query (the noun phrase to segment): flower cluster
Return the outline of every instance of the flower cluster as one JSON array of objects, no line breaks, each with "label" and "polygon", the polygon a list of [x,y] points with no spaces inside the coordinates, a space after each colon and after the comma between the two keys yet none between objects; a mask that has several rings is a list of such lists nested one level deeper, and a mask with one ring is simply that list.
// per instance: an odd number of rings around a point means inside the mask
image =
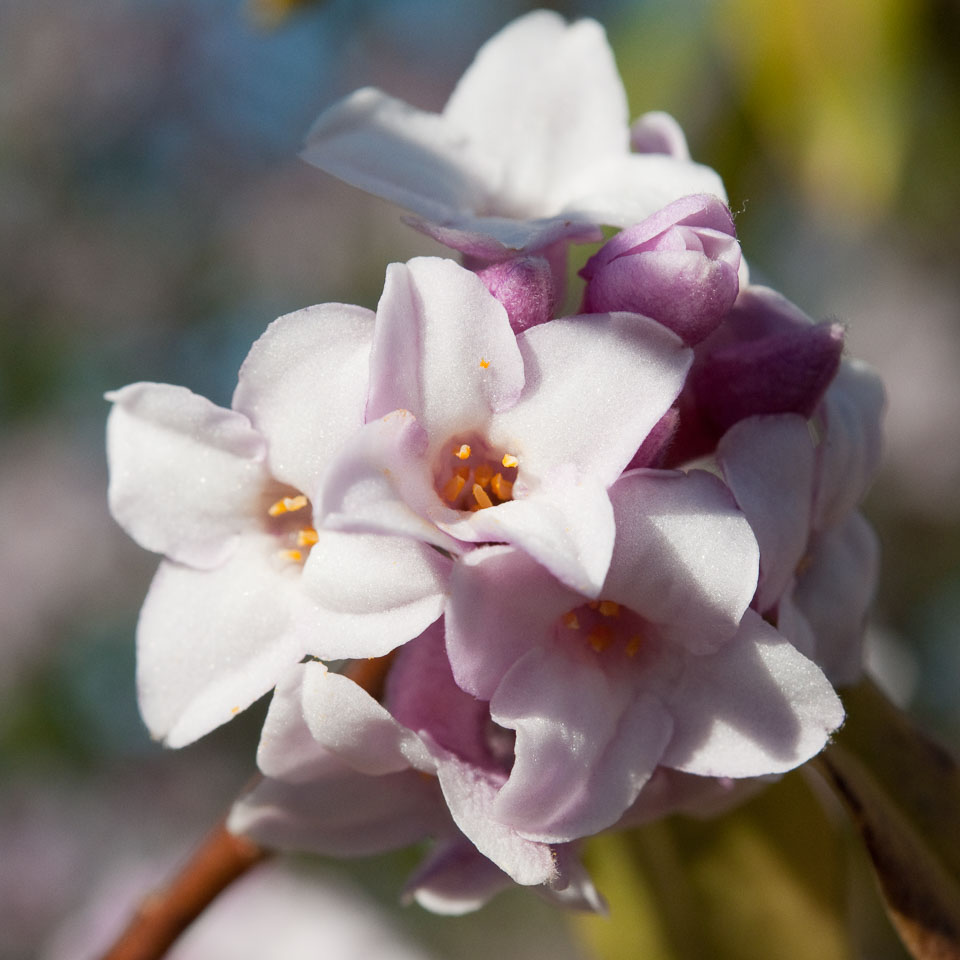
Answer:
[{"label": "flower cluster", "polygon": [[[596,909],[603,904],[577,859],[576,843],[593,833],[675,810],[722,807],[757,778],[780,774],[815,756],[844,718],[833,686],[857,678],[863,622],[876,577],[876,539],[856,508],[877,465],[883,393],[871,371],[842,357],[843,328],[814,322],[771,289],[750,284],[718,175],[692,161],[674,120],[651,113],[629,127],[624,94],[600,26],[540,11],[517,20],[484,46],[440,115],[424,113],[374,90],[361,90],[321,115],[303,156],[326,171],[410,209],[412,224],[463,255],[390,264],[377,311],[330,303],[281,317],[253,344],[228,411],[176,386],[140,383],[115,392],[108,433],[113,514],[140,544],[165,556],[142,610],[138,631],[138,682],[142,713],[152,733],[174,747],[199,738],[275,687],[257,758],[265,778],[235,805],[230,827],[268,845],[354,856],[433,837],[434,850],[409,883],[409,894],[440,913],[473,909],[510,881],[538,886],[561,903]],[[570,245],[602,240],[601,226],[622,228],[585,263],[581,313],[560,317]]]}]

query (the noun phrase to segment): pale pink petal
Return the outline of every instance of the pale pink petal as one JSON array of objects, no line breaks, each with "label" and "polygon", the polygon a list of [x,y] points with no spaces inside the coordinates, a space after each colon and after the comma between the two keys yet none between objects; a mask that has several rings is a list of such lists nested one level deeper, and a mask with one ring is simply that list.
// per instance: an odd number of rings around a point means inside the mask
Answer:
[{"label": "pale pink petal", "polygon": [[576,909],[595,913],[605,916],[609,914],[608,904],[596,888],[591,878],[579,858],[577,844],[561,844],[553,848],[559,874],[559,878],[537,891],[547,900],[569,909]]},{"label": "pale pink petal", "polygon": [[631,682],[608,673],[597,664],[595,652],[586,643],[580,652],[539,646],[528,653],[507,673],[490,703],[493,720],[516,731],[515,760],[509,779],[497,796],[494,811],[497,818],[532,839],[550,842],[571,840],[600,830],[614,823],[635,798],[657,764],[671,734],[671,719],[656,696],[635,696]]},{"label": "pale pink petal", "polygon": [[247,415],[268,442],[267,456],[273,476],[310,496],[342,442],[362,425],[367,388],[370,348],[373,336],[374,314],[367,309],[339,304],[325,304],[304,309],[275,320],[253,346],[242,367],[233,400],[234,408]]},{"label": "pale pink petal", "polygon": [[744,515],[738,510],[728,489],[715,477],[702,471],[681,472],[641,470],[624,475],[610,490],[617,524],[617,540],[602,596],[625,605],[656,626],[659,634],[693,651],[711,650],[734,634],[757,586],[758,545]]},{"label": "pale pink petal", "polygon": [[511,547],[494,546],[476,549],[454,565],[450,585],[450,599],[445,619],[447,651],[456,680],[462,688],[482,699],[489,700],[509,668],[534,645],[549,641],[551,628],[561,615],[582,603],[583,598],[560,583],[528,555]]},{"label": "pale pink petal", "polygon": [[718,445],[717,457],[726,481],[749,521],[760,547],[760,577],[756,601],[757,609],[763,614],[772,607],[784,592],[804,554],[810,531],[812,494],[814,479],[814,446],[806,420],[793,414],[746,418],[727,431]]},{"label": "pale pink petal", "polygon": [[436,914],[448,916],[459,916],[479,909],[497,893],[512,885],[510,878],[490,860],[480,854],[472,844],[459,836],[439,846],[417,869],[405,885],[404,900],[413,899],[422,907]]},{"label": "pale pink petal", "polygon": [[816,660],[817,641],[808,621],[794,600],[795,578],[787,587],[776,609],[776,626],[779,632],[801,653],[809,659]]},{"label": "pale pink petal", "polygon": [[327,529],[411,537],[452,552],[459,552],[464,546],[441,531],[430,519],[456,521],[460,514],[442,502],[434,488],[434,480],[427,454],[428,438],[416,419],[407,410],[398,410],[365,425],[345,444],[340,456],[327,473],[319,499],[317,515]]},{"label": "pale pink petal", "polygon": [[666,154],[680,160],[690,161],[690,154],[685,135],[678,122],[670,114],[660,111],[651,111],[642,115],[633,122],[630,133],[632,150],[638,153]]},{"label": "pale pink petal", "polygon": [[193,741],[229,720],[273,687],[281,675],[304,655],[310,631],[303,627],[308,608],[297,590],[296,571],[284,571],[273,559],[271,538],[249,536],[227,562],[210,571],[197,570],[168,562],[162,562],[141,610],[137,633],[137,674],[141,713],[153,736],[176,748]]},{"label": "pale pink petal", "polygon": [[520,458],[520,476],[528,486],[561,464],[572,464],[606,485],[613,482],[680,392],[693,355],[672,332],[656,322],[636,315],[619,313],[557,319],[525,331],[517,337],[526,370],[525,390],[515,406],[494,416],[489,433],[491,444]]},{"label": "pale pink petal", "polygon": [[432,548],[405,537],[341,533],[321,529],[318,541],[312,548],[303,569],[301,584],[306,594],[329,613],[331,628],[327,635],[318,638],[312,652],[323,659],[333,659],[383,656],[399,645],[418,635],[442,614],[451,561]]},{"label": "pale pink petal", "polygon": [[505,310],[476,275],[452,261],[438,258],[417,258],[406,264],[390,264],[378,309],[377,326],[371,358],[367,419],[372,420],[401,408],[413,412],[430,436],[431,450],[454,439],[453,434],[484,428],[492,412],[514,404],[524,384],[523,363]]},{"label": "pale pink petal", "polygon": [[315,740],[354,770],[365,774],[377,776],[401,771],[411,766],[428,771],[433,770],[433,762],[419,737],[394,719],[389,712],[363,689],[347,677],[329,671],[324,664],[314,661],[304,665],[302,699],[304,719]]},{"label": "pale pink petal", "polygon": [[793,599],[809,624],[816,641],[814,659],[834,684],[841,685],[853,683],[859,679],[862,667],[863,639],[866,617],[876,591],[879,571],[879,545],[875,532],[860,513],[852,513],[844,523],[829,530],[818,539],[811,553],[809,564],[798,577]]},{"label": "pale pink petal", "polygon": [[726,203],[726,194],[721,177],[711,167],[661,154],[631,154],[619,156],[611,155],[587,168],[566,184],[567,198],[563,209],[570,214],[612,226],[627,227],[637,223],[679,198],[692,194],[713,194]]},{"label": "pale pink petal", "polygon": [[444,110],[444,117],[468,134],[475,146],[499,160],[502,177],[496,188],[495,212],[523,216],[540,216],[559,212],[566,198],[566,185],[583,167],[608,154],[626,154],[628,147],[628,116],[626,98],[602,26],[590,19],[569,25],[556,13],[540,10],[517,19],[485,44],[457,85]]},{"label": "pale pink petal", "polygon": [[227,825],[231,832],[245,836],[270,849],[305,851],[336,857],[365,856],[403,847],[421,840],[449,824],[436,782],[413,770],[376,777],[367,776],[342,765],[315,782],[296,784],[267,778],[236,801],[230,813]]},{"label": "pale pink petal", "polygon": [[844,718],[843,706],[823,673],[753,611],[747,610],[739,634],[713,654],[686,657],[681,681],[670,695],[670,707],[675,723],[674,734],[662,760],[664,765],[703,776],[751,777],[788,771],[819,752]]},{"label": "pale pink petal", "polygon": [[821,408],[824,438],[818,450],[819,465],[818,482],[814,505],[814,526],[821,530],[841,522],[856,506],[865,494],[878,468],[882,452],[882,419],[886,401],[882,380],[869,365],[855,360],[845,360],[825,396]]},{"label": "pale pink petal", "polygon": [[437,747],[433,750],[437,764],[437,775],[452,818],[462,832],[476,847],[479,852],[492,861],[518,883],[525,885],[539,884],[551,880],[557,873],[549,846],[525,839],[518,832],[494,817],[493,810],[498,791],[503,783],[503,776],[467,763]]},{"label": "pale pink petal", "polygon": [[182,387],[138,382],[106,395],[114,403],[107,426],[107,449],[110,472],[109,502],[113,516],[142,547],[197,567],[215,567],[233,552],[238,536],[257,528],[268,504],[263,503],[268,476],[264,464],[265,442],[244,415],[220,407]]},{"label": "pale pink petal", "polygon": [[526,551],[565,584],[587,596],[597,596],[607,574],[613,548],[615,532],[613,513],[606,490],[591,476],[578,476],[573,468],[556,470],[545,478],[529,496],[465,515],[454,523],[440,522],[441,528],[460,540],[481,543],[510,543]]},{"label": "pale pink petal", "polygon": [[323,112],[312,127],[301,155],[308,162],[357,187],[428,218],[443,221],[458,211],[482,209],[497,175],[497,167],[471,145],[469,136],[442,116],[420,110],[370,87],[355,92]]}]

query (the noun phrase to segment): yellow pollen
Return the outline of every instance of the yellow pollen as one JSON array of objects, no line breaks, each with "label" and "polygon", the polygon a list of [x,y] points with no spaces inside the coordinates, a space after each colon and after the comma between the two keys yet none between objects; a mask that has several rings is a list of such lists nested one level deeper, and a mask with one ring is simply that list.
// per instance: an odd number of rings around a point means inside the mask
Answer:
[{"label": "yellow pollen", "polygon": [[483,358],[480,358],[480,368],[486,369],[490,367],[490,362]]},{"label": "yellow pollen", "polygon": [[562,620],[565,626],[570,629],[575,630],[580,629],[580,623],[575,611],[570,610],[562,616]]},{"label": "yellow pollen", "polygon": [[283,552],[284,556],[291,561],[299,563],[303,561],[303,556],[301,550],[288,550]]},{"label": "yellow pollen", "polygon": [[599,604],[598,609],[601,615],[607,617],[615,617],[619,616],[620,610],[619,604],[613,601],[603,600]]},{"label": "yellow pollen", "polygon": [[461,446],[453,451],[453,455],[461,460],[467,460],[471,454],[471,447],[467,444],[462,444]]},{"label": "yellow pollen", "polygon": [[503,467],[508,468],[517,467],[519,462],[517,457],[508,453],[503,455],[501,462]]},{"label": "yellow pollen", "polygon": [[458,497],[462,491],[466,483],[466,478],[459,474],[454,474],[447,483],[443,490],[443,496],[449,502],[454,502]]},{"label": "yellow pollen", "polygon": [[316,544],[319,538],[316,529],[312,528],[304,528],[299,531],[297,537],[297,542],[298,546],[311,546]]},{"label": "yellow pollen", "polygon": [[491,490],[501,501],[512,500],[512,494],[513,484],[509,481],[504,479],[500,472],[495,474],[490,483]]},{"label": "yellow pollen", "polygon": [[480,510],[494,506],[488,495],[478,483],[474,483],[472,490],[473,495]]},{"label": "yellow pollen", "polygon": [[285,497],[272,504],[268,509],[268,514],[272,517],[279,516],[288,512],[294,512],[307,506],[308,501],[307,497],[303,495],[298,495],[293,497]]},{"label": "yellow pollen", "polygon": [[486,490],[491,481],[493,473],[492,469],[486,464],[481,464],[474,472],[474,481]]},{"label": "yellow pollen", "polygon": [[597,624],[588,632],[587,639],[593,649],[598,653],[603,652],[611,643],[613,638],[610,626],[606,624]]},{"label": "yellow pollen", "polygon": [[633,635],[626,645],[625,652],[628,657],[634,657],[640,649],[642,642],[642,637],[639,635]]}]

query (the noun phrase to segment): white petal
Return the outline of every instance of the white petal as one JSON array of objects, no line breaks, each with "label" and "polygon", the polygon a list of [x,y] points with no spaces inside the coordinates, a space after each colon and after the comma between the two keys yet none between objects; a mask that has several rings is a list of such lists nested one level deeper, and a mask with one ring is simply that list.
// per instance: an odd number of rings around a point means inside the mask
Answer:
[{"label": "white petal", "polygon": [[536,11],[514,21],[483,46],[449,99],[443,115],[470,136],[476,146],[499,160],[503,174],[494,200],[496,212],[525,216],[550,215],[563,207],[565,183],[580,169],[601,157],[626,153],[629,145],[627,101],[603,28],[593,20],[582,20],[568,26],[560,16],[548,11]]},{"label": "white petal", "polygon": [[305,652],[305,638],[298,634],[298,621],[304,614],[304,604],[297,591],[296,573],[288,577],[272,563],[270,537],[245,537],[234,555],[218,568],[204,572],[165,561],[160,567],[141,610],[137,633],[138,653],[137,670],[140,708],[152,735],[175,747],[190,743],[225,722],[266,693]]},{"label": "white petal", "polygon": [[417,258],[406,264],[390,264],[377,315],[377,328],[371,360],[370,396],[367,408],[368,421],[401,408],[414,414],[430,436],[431,450],[454,439],[453,434],[484,429],[492,412],[514,404],[524,385],[523,363],[505,310],[476,275],[451,261],[438,258]]},{"label": "white petal", "polygon": [[485,205],[489,187],[495,183],[495,167],[470,145],[469,138],[457,125],[436,114],[424,112],[370,87],[356,91],[321,114],[312,128],[301,156],[308,162],[357,187],[428,218],[443,221],[460,211],[481,209]]},{"label": "white petal", "polygon": [[843,720],[843,707],[823,673],[753,611],[748,609],[739,634],[715,653],[687,658],[682,679],[669,699],[676,729],[662,761],[666,766],[703,776],[749,777],[788,771],[818,753]]},{"label": "white petal", "polygon": [[757,584],[758,546],[745,517],[737,508],[729,491],[716,477],[699,470],[686,475],[673,471],[639,470],[627,473],[609,490],[616,518],[617,539],[603,596],[627,606],[655,625],[660,635],[693,651],[711,650],[734,634],[754,593]]},{"label": "white petal", "polygon": [[273,476],[311,496],[319,480],[341,443],[362,425],[366,400],[370,348],[373,336],[374,314],[366,309],[338,304],[325,304],[304,309],[275,320],[253,346],[241,368],[232,406],[247,415],[268,442],[268,460]]},{"label": "white petal", "polygon": [[760,547],[760,580],[757,596],[757,608],[763,614],[780,598],[805,552],[810,530],[814,474],[814,446],[806,420],[798,415],[750,417],[735,424],[723,436],[718,446],[717,457],[726,481],[750,523]]},{"label": "white petal", "polygon": [[340,533],[322,529],[317,543],[312,548],[303,570],[302,587],[309,597],[329,613],[331,627],[327,635],[318,639],[315,654],[322,659],[379,657],[418,635],[442,614],[451,561],[432,548],[405,537]]},{"label": "white petal", "polygon": [[563,209],[567,213],[612,226],[626,227],[637,223],[681,197],[693,194],[714,194],[726,203],[726,194],[721,178],[713,169],[704,165],[659,154],[632,154],[605,159],[583,169],[581,174],[566,186],[567,197]]},{"label": "white petal", "polygon": [[302,700],[305,722],[318,743],[356,771],[371,775],[395,773],[413,766],[431,772],[434,765],[425,747],[415,734],[397,722],[384,707],[354,682],[345,676],[330,672],[321,662],[307,663],[304,671]]},{"label": "white petal", "polygon": [[671,331],[654,321],[633,314],[617,313],[558,319],[527,330],[516,338],[524,358],[526,385],[517,405],[494,416],[489,433],[491,444],[520,458],[520,478],[529,485],[559,465],[569,463],[607,485],[613,482],[637,450],[644,438],[679,394],[693,355]]},{"label": "white petal", "polygon": [[243,415],[219,407],[184,388],[163,384],[137,383],[106,395],[114,404],[108,421],[107,446],[110,474],[109,503],[115,518],[142,547],[198,567],[214,567],[229,556],[239,535],[257,528],[265,516],[264,490],[269,478],[264,465],[265,441]]}]

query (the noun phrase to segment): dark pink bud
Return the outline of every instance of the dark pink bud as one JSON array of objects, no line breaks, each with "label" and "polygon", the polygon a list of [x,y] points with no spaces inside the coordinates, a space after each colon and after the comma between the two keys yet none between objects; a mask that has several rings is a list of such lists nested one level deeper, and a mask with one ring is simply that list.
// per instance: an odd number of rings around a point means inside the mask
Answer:
[{"label": "dark pink bud", "polygon": [[689,346],[700,342],[716,329],[732,307],[739,289],[738,271],[741,256],[731,215],[719,198],[703,194],[681,198],[637,225],[620,232],[594,255],[579,274],[586,279],[583,312],[627,311],[651,317],[676,332]]},{"label": "dark pink bud", "polygon": [[528,256],[494,263],[476,270],[477,274],[487,287],[491,294],[503,304],[515,334],[552,318],[555,305],[555,282],[549,261],[542,257]]},{"label": "dark pink bud", "polygon": [[838,369],[843,348],[844,332],[841,324],[823,323],[787,330],[756,339],[728,345],[711,354],[693,374],[693,387],[699,410],[722,431],[748,416],[761,414],[794,413],[810,418]]}]

